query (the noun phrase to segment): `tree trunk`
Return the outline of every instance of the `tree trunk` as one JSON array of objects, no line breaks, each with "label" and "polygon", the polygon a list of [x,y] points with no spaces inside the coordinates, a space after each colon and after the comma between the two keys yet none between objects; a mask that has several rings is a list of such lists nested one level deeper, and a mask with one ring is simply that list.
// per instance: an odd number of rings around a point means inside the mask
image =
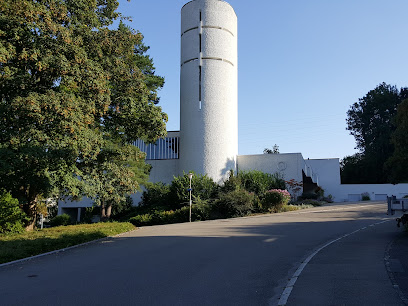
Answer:
[{"label": "tree trunk", "polygon": [[105,201],[102,201],[101,208],[101,221],[105,221],[109,220],[109,219],[111,215],[112,205],[110,204],[106,204]]},{"label": "tree trunk", "polygon": [[109,219],[110,219],[111,215],[112,208],[112,204],[108,204],[108,206],[106,208],[106,218]]},{"label": "tree trunk", "polygon": [[101,221],[105,221],[106,217],[106,212],[105,203],[106,202],[102,201],[101,206]]},{"label": "tree trunk", "polygon": [[28,216],[29,220],[26,226],[26,230],[29,231],[30,231],[34,230],[36,222],[36,216],[35,203],[31,203],[33,202],[23,205],[23,210],[26,214]]}]

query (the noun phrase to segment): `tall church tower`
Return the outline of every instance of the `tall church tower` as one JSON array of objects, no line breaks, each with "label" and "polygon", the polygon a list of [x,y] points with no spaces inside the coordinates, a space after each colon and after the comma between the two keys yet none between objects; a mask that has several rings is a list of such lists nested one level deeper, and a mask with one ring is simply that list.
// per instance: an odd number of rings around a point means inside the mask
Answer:
[{"label": "tall church tower", "polygon": [[236,170],[236,160],[238,152],[238,142],[237,45],[237,17],[233,9],[227,2],[218,0],[195,0],[185,4],[181,11],[181,63],[180,86],[180,170],[187,172],[191,170],[201,174],[206,174],[218,182],[226,178],[229,170]]}]

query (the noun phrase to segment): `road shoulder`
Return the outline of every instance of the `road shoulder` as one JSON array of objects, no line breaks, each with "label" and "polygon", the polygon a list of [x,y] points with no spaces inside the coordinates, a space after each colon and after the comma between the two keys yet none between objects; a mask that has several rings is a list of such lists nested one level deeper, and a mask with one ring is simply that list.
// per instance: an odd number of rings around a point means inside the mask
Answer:
[{"label": "road shoulder", "polygon": [[407,305],[408,305],[408,243],[408,231],[403,231],[390,243],[385,256],[387,270],[391,280],[402,301]]},{"label": "road shoulder", "polygon": [[369,226],[330,245],[315,256],[304,269],[297,281],[288,300],[287,305],[389,305],[405,305],[390,281],[384,262],[384,253],[390,241],[392,241],[398,233],[393,222],[387,222],[373,226]]}]

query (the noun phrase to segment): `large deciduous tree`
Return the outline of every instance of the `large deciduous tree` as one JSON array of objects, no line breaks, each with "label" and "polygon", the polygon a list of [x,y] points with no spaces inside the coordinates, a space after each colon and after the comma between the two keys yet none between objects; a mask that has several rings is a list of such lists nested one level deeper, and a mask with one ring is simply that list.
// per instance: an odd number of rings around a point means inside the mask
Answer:
[{"label": "large deciduous tree", "polygon": [[[355,138],[356,142],[356,148],[361,151],[354,156],[345,158],[342,163],[342,179],[343,183],[385,183],[389,181],[388,174],[384,166],[389,157],[394,153],[394,145],[390,142],[391,136],[395,129],[394,118],[397,112],[397,108],[401,101],[408,96],[408,91],[405,87],[400,90],[397,87],[382,83],[368,93],[357,102],[353,104],[347,114],[347,128]],[[355,171],[358,167],[359,171]]]},{"label": "large deciduous tree", "polygon": [[[143,157],[136,149],[128,145],[138,137],[150,142],[165,134],[166,116],[157,105],[157,91],[164,83],[164,79],[155,75],[152,61],[145,53],[148,48],[143,45],[141,34],[120,23],[117,29],[110,29],[114,20],[122,18],[116,11],[118,4],[116,0],[0,0],[0,187],[10,191],[14,197],[18,198],[33,225],[37,206],[40,199],[53,193],[78,197],[85,195],[99,200],[104,189],[100,182],[100,175],[95,175],[96,168],[105,176],[110,175],[109,185],[127,187],[115,189],[118,195],[135,190],[146,175]],[[117,176],[125,176],[122,180]]]}]

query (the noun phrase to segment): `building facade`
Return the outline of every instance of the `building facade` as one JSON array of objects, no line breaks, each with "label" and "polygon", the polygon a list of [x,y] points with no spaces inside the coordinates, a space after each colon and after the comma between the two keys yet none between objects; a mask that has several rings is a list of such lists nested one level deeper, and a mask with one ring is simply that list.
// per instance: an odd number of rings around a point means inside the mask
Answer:
[{"label": "building facade", "polygon": [[[266,154],[238,156],[238,92],[237,17],[234,10],[227,2],[219,0],[193,0],[184,5],[181,11],[181,51],[180,74],[180,131],[169,132],[166,138],[160,139],[154,144],[146,144],[142,141],[137,141],[133,144],[146,153],[146,161],[151,165],[150,182],[170,183],[175,176],[191,171],[207,175],[220,184],[227,178],[230,170],[258,170],[268,173],[279,173],[286,180],[293,180],[304,183],[304,192],[311,191],[318,186],[324,189],[326,195],[331,194],[336,202],[361,200],[361,193],[368,193],[372,200],[384,200],[387,195],[401,197],[408,194],[408,184],[390,185],[342,185],[340,181],[340,170],[339,159],[323,159],[305,160],[301,153],[279,154]],[[86,207],[92,206],[92,202],[86,199],[81,202],[59,202],[59,213],[69,213],[79,220],[81,211]],[[136,204],[141,198],[141,193],[132,196]]]}]

